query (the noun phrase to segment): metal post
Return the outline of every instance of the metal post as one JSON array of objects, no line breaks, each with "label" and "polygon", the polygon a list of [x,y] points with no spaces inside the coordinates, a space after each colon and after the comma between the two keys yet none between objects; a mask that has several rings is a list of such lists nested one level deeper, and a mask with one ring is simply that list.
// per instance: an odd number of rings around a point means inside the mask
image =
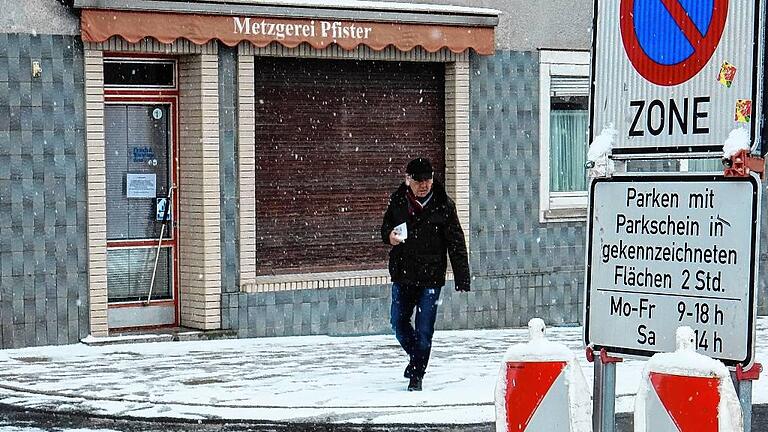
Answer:
[{"label": "metal post", "polygon": [[735,390],[738,396],[742,411],[743,424],[744,426],[743,432],[750,432],[751,428],[752,406],[751,381],[740,381],[737,376],[737,372],[733,371],[731,373],[731,378],[733,382]]},{"label": "metal post", "polygon": [[601,355],[594,355],[594,378],[593,405],[593,432],[615,432],[615,400],[616,378],[616,363],[611,361],[604,363]]},{"label": "metal post", "polygon": [[758,379],[762,369],[762,365],[756,362],[749,370],[745,371],[742,369],[741,364],[737,365],[736,370],[731,372],[731,377],[742,409],[742,413],[744,432],[751,432],[752,418],[752,381]]},{"label": "metal post", "polygon": [[752,414],[752,381],[740,381],[737,392],[742,409],[744,428],[744,432],[751,432]]}]

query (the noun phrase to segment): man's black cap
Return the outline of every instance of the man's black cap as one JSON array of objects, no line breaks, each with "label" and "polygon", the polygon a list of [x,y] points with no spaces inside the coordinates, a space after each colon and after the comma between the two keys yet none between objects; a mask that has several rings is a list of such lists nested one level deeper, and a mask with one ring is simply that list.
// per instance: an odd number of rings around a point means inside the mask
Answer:
[{"label": "man's black cap", "polygon": [[433,171],[432,166],[428,158],[416,158],[409,162],[406,168],[406,173],[414,180],[418,181],[422,181],[430,179],[433,177]]}]

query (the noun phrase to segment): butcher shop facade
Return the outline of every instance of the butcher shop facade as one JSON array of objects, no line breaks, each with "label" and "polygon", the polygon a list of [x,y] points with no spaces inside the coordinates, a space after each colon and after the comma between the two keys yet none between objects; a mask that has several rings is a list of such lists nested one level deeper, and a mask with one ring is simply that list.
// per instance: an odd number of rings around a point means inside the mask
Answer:
[{"label": "butcher shop facade", "polygon": [[379,240],[378,227],[390,193],[402,181],[404,165],[413,157],[429,156],[456,202],[465,227],[469,221],[469,55],[493,55],[497,11],[443,6],[365,4],[324,8],[285,7],[219,2],[174,3],[146,1],[102,8],[100,1],[77,0],[84,54],[89,333],[97,337],[132,329],[179,326],[203,330],[232,330],[243,336],[265,336],[378,331],[382,324],[362,317],[385,314],[388,300],[387,248]]}]

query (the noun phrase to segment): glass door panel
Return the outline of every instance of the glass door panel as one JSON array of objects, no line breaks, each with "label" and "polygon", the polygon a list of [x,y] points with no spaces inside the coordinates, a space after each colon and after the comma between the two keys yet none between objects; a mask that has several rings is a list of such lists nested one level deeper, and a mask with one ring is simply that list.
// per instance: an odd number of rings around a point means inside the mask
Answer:
[{"label": "glass door panel", "polygon": [[[107,220],[107,276],[110,328],[173,324],[175,320],[175,305],[170,312],[168,302],[174,298],[174,263],[175,241],[172,221],[164,223],[158,215],[158,199],[168,197],[173,177],[173,150],[171,132],[171,104],[105,104],[105,144]],[[145,308],[145,304],[150,296],[150,286],[152,305],[164,307]],[[162,234],[162,246],[158,248]]]}]

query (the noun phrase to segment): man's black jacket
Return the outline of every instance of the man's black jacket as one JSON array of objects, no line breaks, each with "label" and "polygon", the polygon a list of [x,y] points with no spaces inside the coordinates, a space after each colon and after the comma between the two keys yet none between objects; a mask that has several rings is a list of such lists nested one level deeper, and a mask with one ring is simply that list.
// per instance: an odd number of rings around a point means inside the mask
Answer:
[{"label": "man's black jacket", "polygon": [[468,291],[470,287],[470,274],[464,234],[459,221],[454,203],[448,196],[443,186],[434,181],[432,189],[433,196],[422,211],[409,217],[407,192],[409,188],[404,183],[392,194],[383,221],[381,232],[383,242],[389,244],[389,236],[394,227],[407,221],[407,240],[392,248],[389,254],[389,271],[393,282],[403,285],[419,287],[442,287],[445,283],[445,275],[447,266],[446,253],[450,256],[456,287]]}]

